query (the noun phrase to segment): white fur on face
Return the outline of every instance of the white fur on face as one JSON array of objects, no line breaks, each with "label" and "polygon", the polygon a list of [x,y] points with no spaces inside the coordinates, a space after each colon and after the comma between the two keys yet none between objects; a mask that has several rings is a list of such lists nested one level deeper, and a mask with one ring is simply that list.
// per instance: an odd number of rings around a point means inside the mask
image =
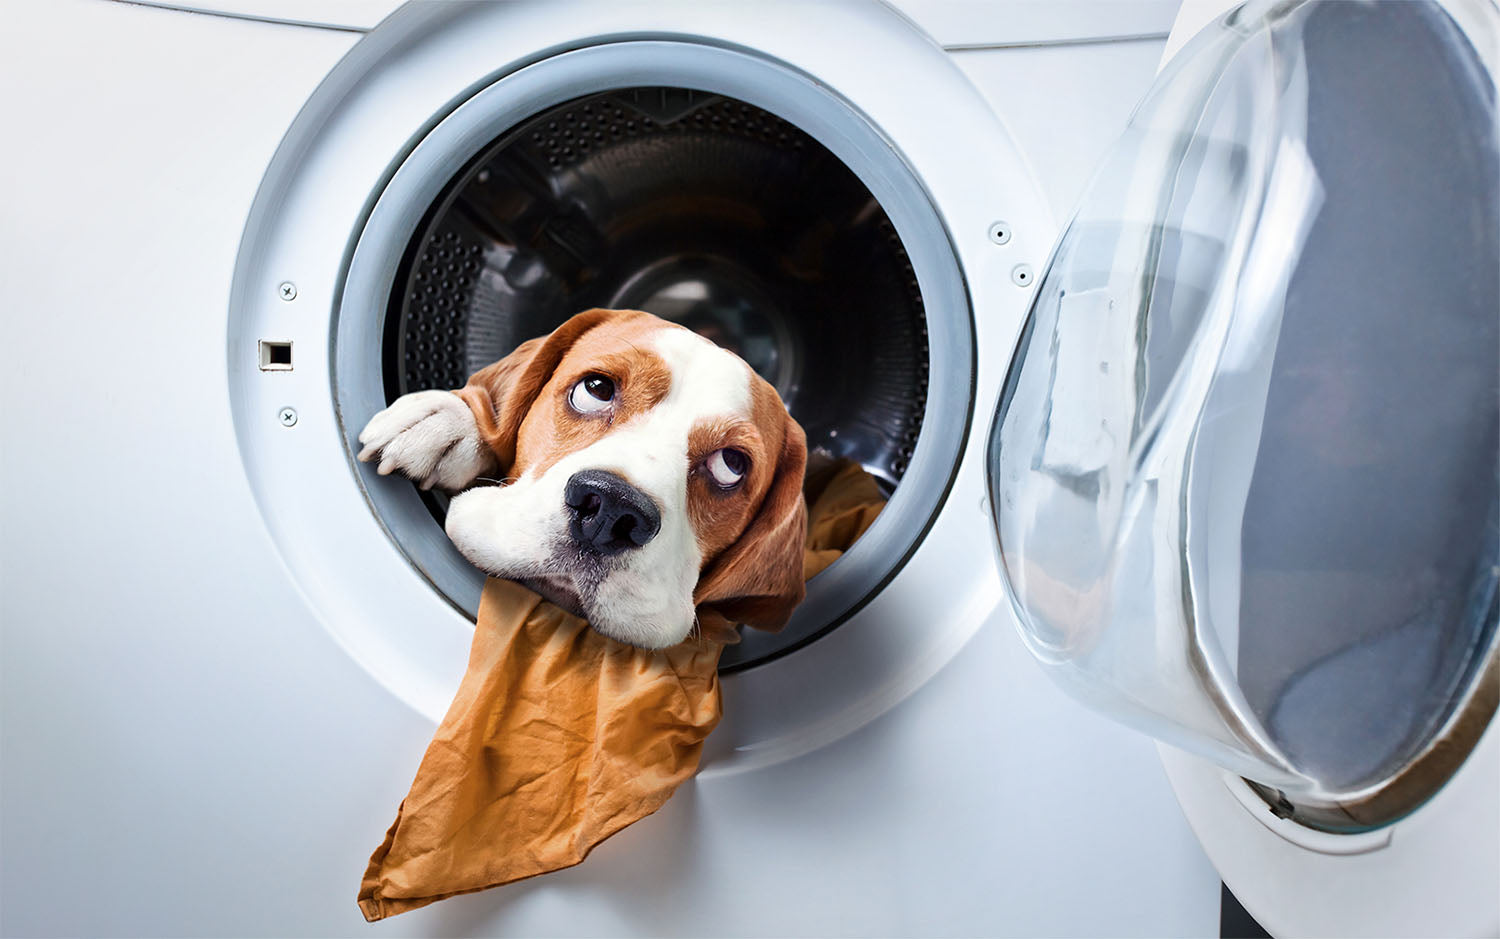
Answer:
[{"label": "white fur on face", "polygon": [[[681,642],[691,631],[695,617],[693,595],[703,561],[688,510],[689,436],[694,426],[720,418],[749,418],[752,412],[749,368],[739,358],[686,330],[666,327],[646,336],[672,372],[669,394],[651,410],[620,425],[597,442],[561,458],[541,474],[526,473],[508,486],[473,489],[456,497],[449,508],[445,530],[461,552],[475,565],[495,575],[523,581],[549,598],[578,609],[599,632],[638,646],[657,649]],[[604,559],[578,551],[569,534],[570,513],[563,500],[567,480],[582,470],[603,470],[618,474],[656,503],[661,515],[660,531],[648,544]]]}]

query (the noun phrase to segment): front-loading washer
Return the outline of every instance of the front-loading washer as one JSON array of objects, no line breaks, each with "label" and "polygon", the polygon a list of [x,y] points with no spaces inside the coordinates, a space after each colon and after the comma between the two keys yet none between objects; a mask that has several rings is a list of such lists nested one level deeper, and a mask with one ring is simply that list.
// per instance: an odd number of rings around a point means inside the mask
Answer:
[{"label": "front-loading washer", "polygon": [[[1095,140],[1090,99],[1120,93],[1124,48],[1156,29],[1058,32],[1061,16],[1019,3],[962,63],[902,10],[871,4],[425,4],[404,5],[374,25],[272,4],[82,5],[29,10],[42,42],[12,42],[13,126],[35,127],[8,177],[58,183],[17,189],[8,218],[25,365],[7,375],[8,423],[46,462],[7,458],[6,644],[5,932],[348,933],[360,927],[352,889],[464,667],[477,580],[441,537],[442,505],[354,463],[348,444],[366,418],[402,389],[447,381],[582,303],[640,303],[735,343],[781,388],[824,449],[856,458],[886,483],[892,501],[865,539],[810,586],[809,601],[783,635],[748,635],[726,664],[726,713],[695,784],[572,871],[403,916],[374,930],[414,934],[1207,933],[1218,911],[1217,879],[1176,809],[1151,748],[1073,705],[1038,673],[1013,635],[991,551],[983,434],[1056,228],[1067,140]],[[96,250],[85,264],[54,249],[63,218]],[[1158,24],[1161,4],[1127,5]]]},{"label": "front-loading washer", "polygon": [[[1052,224],[1025,162],[968,82],[950,66],[871,70],[869,61],[946,61],[898,16],[828,6],[815,13],[860,39],[842,56],[754,16],[665,8],[649,18],[636,9],[578,20],[524,5],[418,5],[399,11],[323,81],[271,165],[241,250],[229,323],[230,391],[243,458],[273,535],[340,640],[397,694],[433,718],[442,714],[465,658],[482,579],[445,538],[440,501],[354,463],[355,436],[368,418],[406,390],[459,385],[467,374],[590,305],[639,305],[673,316],[743,352],[780,391],[818,449],[859,460],[891,493],[885,511],[855,547],[815,581],[787,629],[774,636],[749,632],[725,656],[731,714],[716,772],[733,762],[775,760],[870,717],[912,686],[914,662],[935,668],[984,617],[997,598],[987,552],[978,478],[961,474],[976,403],[992,396],[1004,359],[975,353],[1012,341]],[[937,134],[958,112],[969,149],[956,151]],[[834,629],[868,606],[856,630]],[[285,407],[299,415],[294,429],[277,419]]]}]

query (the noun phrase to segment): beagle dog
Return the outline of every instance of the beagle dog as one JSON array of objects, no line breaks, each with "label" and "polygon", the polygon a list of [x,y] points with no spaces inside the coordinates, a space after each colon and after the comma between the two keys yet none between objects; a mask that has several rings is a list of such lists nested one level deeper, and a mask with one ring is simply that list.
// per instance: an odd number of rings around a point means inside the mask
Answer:
[{"label": "beagle dog", "polygon": [[407,393],[372,418],[359,436],[361,461],[379,460],[378,473],[400,472],[427,488],[463,491],[450,502],[445,532],[469,561],[493,576],[515,580],[582,618],[603,635],[644,648],[664,648],[684,640],[696,627],[710,638],[730,638],[734,623],[779,630],[804,595],[802,562],[807,523],[802,488],[807,453],[805,436],[774,390],[741,359],[690,331],[644,312],[595,309],[574,316],[548,336],[525,342],[507,357],[474,374],[462,390]]}]

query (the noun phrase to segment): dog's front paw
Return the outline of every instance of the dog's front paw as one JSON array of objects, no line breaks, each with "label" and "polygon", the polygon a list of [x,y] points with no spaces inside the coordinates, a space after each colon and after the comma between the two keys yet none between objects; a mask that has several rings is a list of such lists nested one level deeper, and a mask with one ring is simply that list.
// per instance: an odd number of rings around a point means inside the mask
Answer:
[{"label": "dog's front paw", "polygon": [[434,485],[446,490],[460,490],[480,476],[496,469],[495,457],[481,439],[473,414],[462,399],[449,391],[431,390],[404,395],[370,419],[358,439],[364,446],[358,456],[359,461],[370,462],[379,458],[377,471],[383,475],[398,471],[430,490]]}]

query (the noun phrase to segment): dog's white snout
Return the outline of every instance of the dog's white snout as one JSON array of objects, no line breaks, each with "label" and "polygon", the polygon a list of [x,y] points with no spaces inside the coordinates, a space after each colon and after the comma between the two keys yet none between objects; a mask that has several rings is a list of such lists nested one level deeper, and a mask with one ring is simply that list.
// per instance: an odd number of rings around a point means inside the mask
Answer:
[{"label": "dog's white snout", "polygon": [[450,503],[444,522],[444,530],[449,539],[470,562],[487,571],[495,569],[498,558],[491,557],[493,540],[486,524],[488,514],[483,490],[471,490],[457,494]]}]

